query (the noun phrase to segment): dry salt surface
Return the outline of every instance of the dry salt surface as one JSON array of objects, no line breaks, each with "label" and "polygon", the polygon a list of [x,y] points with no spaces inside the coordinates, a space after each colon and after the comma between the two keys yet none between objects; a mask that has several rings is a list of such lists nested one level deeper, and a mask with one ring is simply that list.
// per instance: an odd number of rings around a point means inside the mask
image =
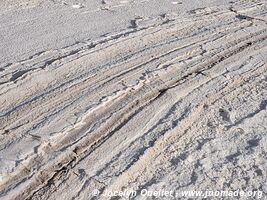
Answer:
[{"label": "dry salt surface", "polygon": [[[179,1],[165,0],[64,0],[1,0],[0,5],[0,200],[49,199],[53,200],[128,199],[124,196],[107,196],[106,191],[137,191],[130,199],[153,199],[152,197],[142,195],[140,191],[173,191],[177,192],[197,190],[230,191],[261,191],[261,199],[267,199],[267,63],[267,2],[263,0],[238,0],[234,1],[214,0],[183,0]],[[162,196],[154,199],[188,199],[190,197],[178,197]],[[241,196],[236,199],[256,199],[256,197]],[[203,197],[192,197],[191,199],[203,199]],[[233,199],[233,197],[223,197],[223,199]]]}]

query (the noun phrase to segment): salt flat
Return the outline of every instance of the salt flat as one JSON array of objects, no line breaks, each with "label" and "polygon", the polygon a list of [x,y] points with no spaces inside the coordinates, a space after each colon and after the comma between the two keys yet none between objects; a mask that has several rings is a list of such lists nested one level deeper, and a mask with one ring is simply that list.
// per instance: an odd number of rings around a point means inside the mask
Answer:
[{"label": "salt flat", "polygon": [[[126,1],[110,0],[51,1],[35,0],[5,0],[0,2],[0,159],[0,199],[87,199],[129,199],[129,197],[111,197],[106,195],[106,191],[134,191],[138,193],[130,199],[154,199],[140,194],[144,190],[154,191],[229,190],[261,191],[261,199],[266,198],[267,192],[267,131],[267,89],[267,32],[266,1],[260,0],[214,1],[191,1],[130,0]],[[190,197],[164,196],[157,199],[187,199]],[[244,196],[239,199],[252,199],[252,197]],[[200,196],[192,199],[204,199]]]}]

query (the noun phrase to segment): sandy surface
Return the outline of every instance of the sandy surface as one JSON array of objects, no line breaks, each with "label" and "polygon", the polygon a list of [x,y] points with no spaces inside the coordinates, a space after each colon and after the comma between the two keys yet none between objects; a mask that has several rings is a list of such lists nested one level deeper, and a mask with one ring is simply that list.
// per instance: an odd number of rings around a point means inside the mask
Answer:
[{"label": "sandy surface", "polygon": [[[139,194],[144,189],[154,191],[162,190],[179,192],[186,190],[229,190],[262,191],[262,199],[267,199],[267,82],[267,2],[262,0],[239,0],[230,2],[219,0],[204,1],[192,0],[188,1],[134,0],[121,1],[115,0],[81,0],[77,1],[43,0],[5,0],[0,3],[0,199],[61,199],[65,200],[110,199],[129,199],[125,197],[107,197],[105,191],[137,191],[137,195],[130,199],[154,199]],[[169,197],[164,196],[155,199],[189,199],[185,197]],[[252,199],[249,197],[241,197],[238,199]],[[95,190],[100,193],[94,197]]]}]

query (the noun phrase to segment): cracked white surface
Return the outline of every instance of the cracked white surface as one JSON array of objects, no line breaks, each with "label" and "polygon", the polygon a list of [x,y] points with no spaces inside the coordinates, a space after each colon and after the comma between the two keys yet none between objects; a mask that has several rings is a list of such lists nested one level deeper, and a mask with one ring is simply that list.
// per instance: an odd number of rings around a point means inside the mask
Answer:
[{"label": "cracked white surface", "polygon": [[[266,61],[267,50],[266,1],[237,1],[230,3],[223,1],[195,1],[190,5],[184,1],[173,4],[173,1],[95,1],[3,1],[0,10],[1,43],[0,50],[0,199],[93,199],[92,193],[96,188],[101,192],[97,199],[106,199],[102,192],[106,190],[140,190],[144,189],[157,190],[163,189],[174,190],[261,190],[266,197],[267,190],[266,179],[267,123],[266,116],[267,98],[267,68]],[[134,199],[147,199],[138,194]]]}]

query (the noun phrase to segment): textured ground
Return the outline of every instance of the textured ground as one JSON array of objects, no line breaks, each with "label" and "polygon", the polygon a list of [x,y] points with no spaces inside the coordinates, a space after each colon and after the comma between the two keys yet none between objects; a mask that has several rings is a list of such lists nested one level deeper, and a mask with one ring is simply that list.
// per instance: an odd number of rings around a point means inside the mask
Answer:
[{"label": "textured ground", "polygon": [[[107,199],[101,193],[105,190],[140,190],[144,188],[152,190],[166,189],[171,190],[260,190],[267,196],[267,88],[267,1],[256,0],[236,1],[228,3],[222,1],[196,2],[190,6],[184,1],[176,3],[169,1],[162,4],[158,1],[43,1],[39,0],[27,1],[1,1],[0,18],[0,157],[0,199],[91,199],[93,190],[98,189],[100,193],[99,199]],[[145,199],[141,195],[134,199]]]}]

